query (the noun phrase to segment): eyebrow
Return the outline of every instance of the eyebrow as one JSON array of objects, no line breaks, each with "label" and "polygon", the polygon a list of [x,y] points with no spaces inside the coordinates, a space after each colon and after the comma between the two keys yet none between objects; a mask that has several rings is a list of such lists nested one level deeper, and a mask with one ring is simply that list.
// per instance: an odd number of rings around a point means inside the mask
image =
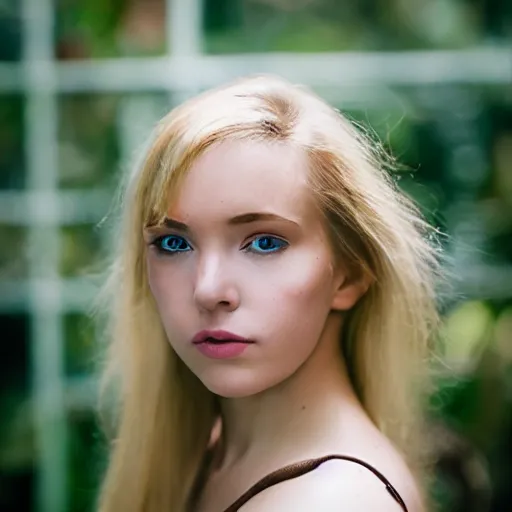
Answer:
[{"label": "eyebrow", "polygon": [[[295,221],[272,213],[262,212],[250,212],[233,217],[227,221],[228,225],[233,226],[241,225],[261,221],[278,221],[291,223],[298,225]],[[184,232],[189,232],[190,230],[189,225],[171,218],[166,217],[163,221],[163,225],[168,228],[178,230]]]}]

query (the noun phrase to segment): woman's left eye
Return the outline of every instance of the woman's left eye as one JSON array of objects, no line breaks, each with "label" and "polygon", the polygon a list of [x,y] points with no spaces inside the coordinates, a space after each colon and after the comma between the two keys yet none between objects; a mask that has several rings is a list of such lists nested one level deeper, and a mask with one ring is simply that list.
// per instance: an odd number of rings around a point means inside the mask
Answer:
[{"label": "woman's left eye", "polygon": [[260,236],[251,241],[244,249],[248,251],[260,254],[266,254],[276,252],[290,245],[285,241],[279,238],[272,236],[266,235],[264,236]]}]

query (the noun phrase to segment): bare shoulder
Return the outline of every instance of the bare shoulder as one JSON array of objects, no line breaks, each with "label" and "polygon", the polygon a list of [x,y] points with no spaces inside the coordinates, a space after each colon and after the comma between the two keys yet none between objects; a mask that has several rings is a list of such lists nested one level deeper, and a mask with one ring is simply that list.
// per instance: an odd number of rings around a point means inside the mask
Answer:
[{"label": "bare shoulder", "polygon": [[[241,509],[244,512],[255,512],[263,510],[270,512],[288,510],[301,511],[338,512],[342,510],[349,512],[377,511],[384,512],[399,512],[403,509],[387,489],[385,484],[367,468],[359,464],[344,460],[334,459],[323,463],[319,468],[300,477],[280,483],[258,494]],[[392,476],[385,475],[384,470],[378,469],[398,492],[405,503],[409,512],[423,512],[418,495],[407,469],[399,465],[391,470]],[[389,461],[386,465],[390,469]]]}]

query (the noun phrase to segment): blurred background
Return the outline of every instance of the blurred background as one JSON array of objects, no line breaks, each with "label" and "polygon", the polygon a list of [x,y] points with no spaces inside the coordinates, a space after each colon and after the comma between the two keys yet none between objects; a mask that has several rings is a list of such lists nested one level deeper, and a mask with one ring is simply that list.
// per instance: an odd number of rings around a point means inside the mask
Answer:
[{"label": "blurred background", "polygon": [[174,105],[204,89],[248,73],[271,72],[309,86],[377,136],[405,166],[396,176],[399,185],[419,202],[429,220],[449,235],[445,245],[453,265],[449,293],[442,305],[445,325],[442,341],[446,372],[439,379],[440,389],[432,398],[431,440],[440,456],[431,490],[439,511],[506,512],[512,507],[512,2],[491,0],[93,0],[0,0],[0,511],[77,512],[92,510],[104,459],[102,439],[95,416],[96,380],[92,372],[98,339],[89,311],[99,283],[92,275],[100,269],[111,235],[100,224],[108,212],[117,179],[132,163],[155,121]]}]

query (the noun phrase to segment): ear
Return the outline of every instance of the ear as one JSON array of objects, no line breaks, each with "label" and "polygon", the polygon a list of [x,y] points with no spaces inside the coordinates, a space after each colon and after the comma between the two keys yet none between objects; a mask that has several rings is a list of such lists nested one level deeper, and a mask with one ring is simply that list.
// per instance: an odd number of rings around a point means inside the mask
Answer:
[{"label": "ear", "polygon": [[345,271],[340,271],[335,281],[335,288],[331,305],[332,310],[345,311],[350,310],[367,291],[374,279],[366,272],[357,272],[357,275],[349,276]]}]

